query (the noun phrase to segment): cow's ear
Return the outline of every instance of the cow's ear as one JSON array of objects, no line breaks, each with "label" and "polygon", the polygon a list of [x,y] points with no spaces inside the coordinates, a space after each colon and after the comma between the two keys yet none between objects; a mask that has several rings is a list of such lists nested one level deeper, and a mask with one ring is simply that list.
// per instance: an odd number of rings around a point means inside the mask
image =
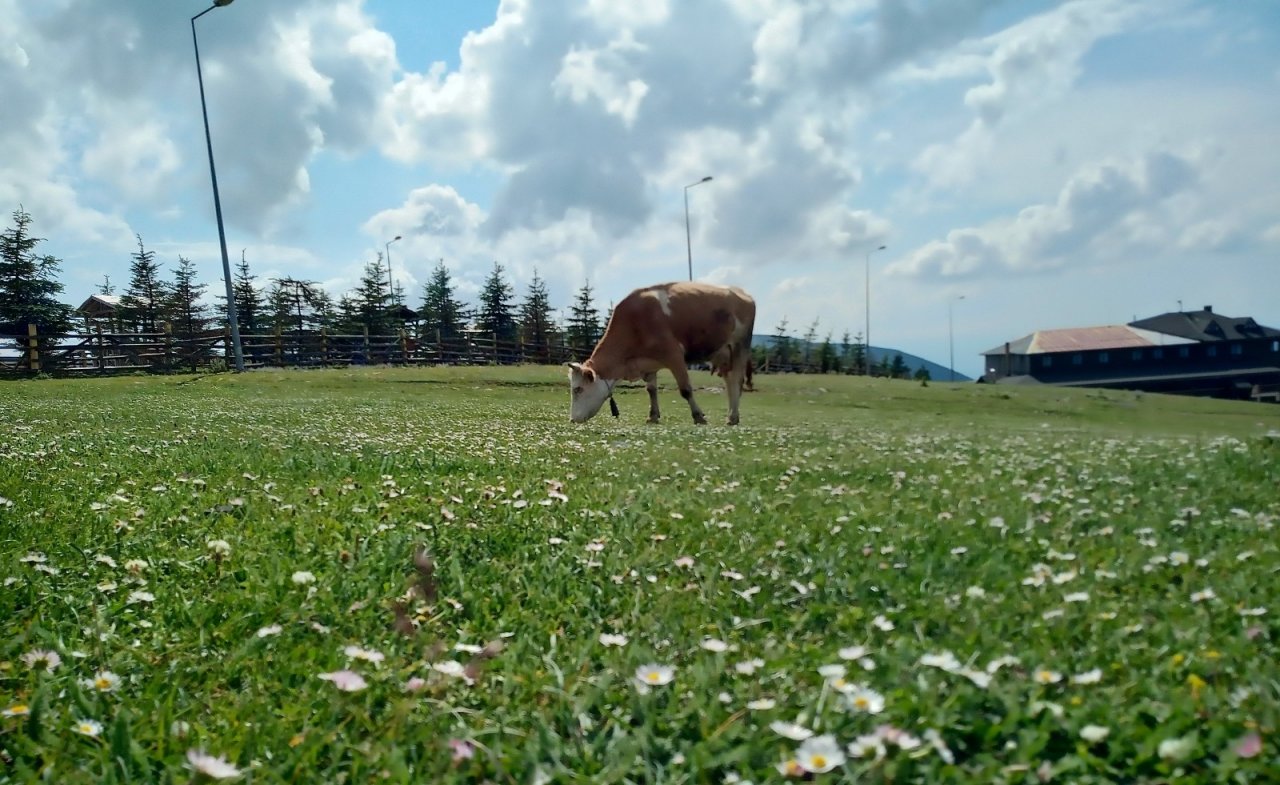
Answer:
[{"label": "cow's ear", "polygon": [[595,383],[596,376],[593,370],[589,368],[582,370],[583,376],[585,381],[589,384]]},{"label": "cow's ear", "polygon": [[582,371],[582,367],[580,363],[576,362],[566,362],[565,366],[570,368],[573,370],[580,372]]}]

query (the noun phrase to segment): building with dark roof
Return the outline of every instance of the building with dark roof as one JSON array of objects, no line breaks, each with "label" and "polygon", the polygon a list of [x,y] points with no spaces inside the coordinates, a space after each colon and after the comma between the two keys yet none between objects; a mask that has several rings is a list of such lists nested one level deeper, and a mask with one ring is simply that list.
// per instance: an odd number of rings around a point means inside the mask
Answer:
[{"label": "building with dark roof", "polygon": [[983,352],[985,360],[982,381],[996,383],[1030,383],[1140,390],[1221,397],[1261,399],[1280,389],[1280,330],[1260,325],[1252,318],[1222,316],[1207,305],[1199,311],[1171,312],[1125,324],[1039,331]]}]

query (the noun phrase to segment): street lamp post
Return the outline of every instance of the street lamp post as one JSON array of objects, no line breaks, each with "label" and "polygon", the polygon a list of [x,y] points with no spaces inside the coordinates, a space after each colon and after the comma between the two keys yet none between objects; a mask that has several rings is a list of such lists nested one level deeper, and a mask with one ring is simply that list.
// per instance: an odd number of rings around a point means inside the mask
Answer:
[{"label": "street lamp post", "polygon": [[691,237],[689,219],[688,194],[688,189],[695,186],[713,180],[712,176],[705,176],[700,181],[684,186],[684,200],[686,224],[687,254],[688,252],[688,272],[689,280],[693,281],[691,247]]},{"label": "street lamp post", "polygon": [[191,23],[203,119],[211,177],[216,219],[218,230],[226,294],[228,320],[232,340],[235,366],[237,372],[244,372],[244,361],[235,300],[216,175],[198,48],[195,21],[213,9],[229,5],[234,0],[213,0],[213,5],[191,18]]},{"label": "street lamp post", "polygon": [[871,371],[870,313],[870,279],[869,275],[870,265],[870,255],[875,252],[886,249],[887,245],[882,245],[866,254],[865,279],[865,323],[864,342],[865,350],[864,365],[865,375],[870,376]]},{"label": "street lamp post", "polygon": [[386,242],[384,246],[386,257],[388,275],[389,299],[393,307],[396,303],[392,276],[391,259],[389,248],[390,244],[403,238],[399,234],[391,240]]},{"label": "street lamp post", "polygon": [[948,300],[948,320],[949,342],[949,373],[951,382],[955,382],[954,361],[953,313],[953,306],[956,301],[965,299],[965,295],[960,295]]}]

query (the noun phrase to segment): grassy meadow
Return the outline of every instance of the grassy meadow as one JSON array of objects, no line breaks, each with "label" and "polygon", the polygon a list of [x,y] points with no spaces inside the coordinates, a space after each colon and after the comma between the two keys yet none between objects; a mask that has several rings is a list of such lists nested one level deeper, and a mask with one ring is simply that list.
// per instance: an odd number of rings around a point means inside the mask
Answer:
[{"label": "grassy meadow", "polygon": [[694,375],[711,426],[695,427],[667,374],[660,376],[663,423],[646,426],[647,396],[638,384],[618,392],[621,417],[570,425],[563,368],[365,369],[0,383],[0,782],[113,783],[755,783],[792,781],[891,783],[1275,783],[1280,717],[1280,546],[1280,406],[1085,390],[763,375],[742,402],[742,426],[724,427],[725,401],[710,373]]}]

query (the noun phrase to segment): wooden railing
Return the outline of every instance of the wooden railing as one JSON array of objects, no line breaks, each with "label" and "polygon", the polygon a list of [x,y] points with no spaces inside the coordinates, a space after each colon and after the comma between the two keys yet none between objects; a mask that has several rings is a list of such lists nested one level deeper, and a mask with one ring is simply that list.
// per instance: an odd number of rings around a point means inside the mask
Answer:
[{"label": "wooden railing", "polygon": [[[241,347],[246,367],[313,367],[364,364],[414,365],[419,364],[477,365],[530,363],[557,364],[587,356],[560,343],[548,345],[498,340],[495,335],[471,333],[446,338],[420,335],[403,329],[392,335],[374,335],[365,330],[357,334],[330,333],[326,330],[297,332],[279,330],[268,333],[241,333]],[[25,375],[40,373],[85,374],[137,371],[191,371],[231,365],[232,345],[228,328],[202,332],[189,336],[177,336],[169,329],[153,333],[109,332],[98,329],[88,332],[42,336],[32,324],[26,336],[0,335],[0,374]]]}]

